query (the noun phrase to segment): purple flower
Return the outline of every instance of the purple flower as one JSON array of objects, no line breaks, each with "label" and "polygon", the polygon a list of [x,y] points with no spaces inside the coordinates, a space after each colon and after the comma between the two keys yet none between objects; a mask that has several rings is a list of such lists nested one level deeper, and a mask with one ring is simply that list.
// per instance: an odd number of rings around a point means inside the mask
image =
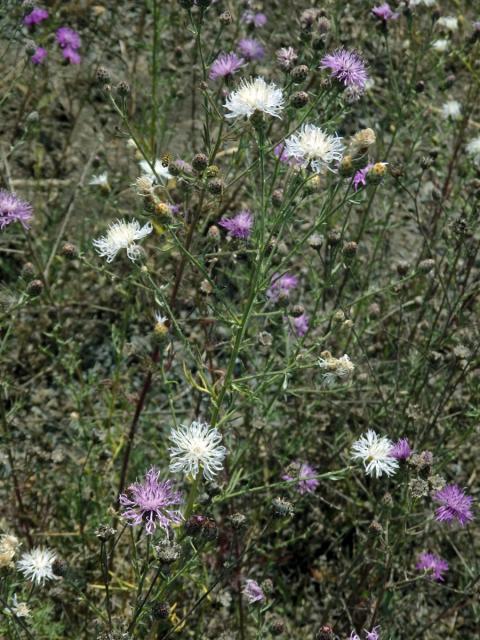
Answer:
[{"label": "purple flower", "polygon": [[368,77],[364,61],[356,52],[343,49],[339,49],[334,52],[323,57],[320,66],[321,69],[329,69],[332,77],[336,79],[346,87],[353,88],[363,91],[365,87]]},{"label": "purple flower", "polygon": [[153,466],[146,474],[144,481],[131,484],[126,491],[129,495],[123,494],[119,497],[120,504],[127,509],[122,513],[122,517],[129,521],[132,526],[145,524],[146,533],[150,535],[155,531],[157,524],[167,532],[171,525],[180,523],[182,519],[181,513],[177,510],[168,509],[174,505],[179,505],[182,501],[182,495],[174,489],[171,481],[159,481],[160,472]]},{"label": "purple flower", "polygon": [[384,22],[391,20],[395,20],[399,18],[400,14],[392,11],[392,10],[388,3],[384,3],[377,7],[374,7],[371,11],[376,17]]},{"label": "purple flower", "polygon": [[367,630],[363,630],[365,631],[365,636],[366,640],[379,640],[380,636],[379,633],[380,627],[378,626],[374,627],[369,633]]},{"label": "purple flower", "polygon": [[450,522],[456,519],[461,526],[465,526],[469,521],[473,520],[473,515],[471,509],[473,498],[465,494],[463,490],[456,484],[450,484],[435,493],[433,497],[434,501],[442,505],[436,509],[435,516],[437,521],[444,522],[442,521]]},{"label": "purple flower", "polygon": [[49,15],[48,11],[45,9],[39,8],[35,8],[23,18],[23,24],[31,28],[45,20],[48,19]]},{"label": "purple flower", "polygon": [[297,487],[298,492],[302,495],[306,493],[314,493],[320,482],[316,479],[317,471],[316,469],[306,462],[302,463],[296,462],[293,466],[295,475],[293,476],[287,473],[282,476],[282,479],[287,481],[298,480]]},{"label": "purple flower", "polygon": [[435,581],[444,581],[443,575],[449,568],[448,562],[444,560],[434,553],[423,552],[418,557],[416,568],[421,571],[429,571],[428,578]]},{"label": "purple flower", "polygon": [[215,80],[219,78],[223,78],[232,76],[235,73],[244,65],[245,61],[244,59],[240,58],[234,53],[229,53],[227,54],[223,53],[218,56],[211,66],[209,75],[210,79]]},{"label": "purple flower", "polygon": [[32,63],[37,65],[42,63],[47,56],[47,51],[45,48],[41,47],[37,47],[34,54],[32,55],[30,59],[31,59]]},{"label": "purple flower", "polygon": [[281,68],[286,71],[290,70],[295,64],[298,58],[296,51],[291,47],[285,47],[278,50],[277,49],[276,56]]},{"label": "purple flower", "polygon": [[248,10],[243,13],[242,17],[242,21],[246,24],[253,27],[260,28],[266,25],[267,21],[266,15],[262,13],[256,13],[250,10]]},{"label": "purple flower", "polygon": [[259,584],[255,580],[247,579],[243,588],[242,592],[246,598],[249,604],[253,604],[259,602],[265,602],[265,596],[263,591]]},{"label": "purple flower", "polygon": [[265,50],[261,43],[254,39],[248,38],[244,38],[239,41],[238,46],[238,50],[243,57],[247,60],[253,61],[257,61],[263,59],[265,55]]},{"label": "purple flower", "polygon": [[307,314],[303,313],[301,316],[294,318],[293,323],[295,331],[298,337],[302,337],[308,332],[309,326],[309,318]]},{"label": "purple flower", "polygon": [[296,276],[286,273],[281,276],[277,273],[273,275],[269,289],[267,291],[267,297],[271,300],[275,302],[279,299],[280,296],[284,296],[288,297],[290,290],[295,288],[298,284],[298,279]]},{"label": "purple flower", "polygon": [[281,142],[275,146],[274,150],[274,154],[283,164],[287,164],[290,166],[301,166],[301,160],[293,156],[289,156],[286,151],[286,146],[285,142]]},{"label": "purple flower", "polygon": [[65,47],[67,48],[62,49],[62,54],[65,60],[66,60],[71,64],[76,64],[74,65],[80,64],[81,60],[81,56],[78,53],[78,52],[73,49],[69,47]]},{"label": "purple flower", "polygon": [[247,239],[250,235],[253,224],[253,216],[251,212],[246,210],[240,212],[232,218],[228,218],[224,217],[219,221],[219,225],[228,230],[230,236],[243,239]]},{"label": "purple flower", "polygon": [[79,34],[74,30],[68,27],[60,27],[56,33],[56,40],[60,47],[64,49],[68,48],[72,50],[77,50],[81,45],[81,40]]},{"label": "purple flower", "polygon": [[5,190],[0,190],[0,229],[3,229],[10,224],[14,222],[20,222],[25,229],[29,229],[29,222],[33,215],[32,206],[27,202],[21,199],[14,193],[9,192]]},{"label": "purple flower", "polygon": [[360,185],[366,186],[367,182],[367,175],[371,168],[374,166],[373,163],[368,163],[364,168],[357,171],[354,176],[353,181],[354,190],[358,192]]},{"label": "purple flower", "polygon": [[409,458],[412,452],[409,442],[407,438],[402,438],[397,441],[394,445],[390,451],[390,455],[398,460],[405,460]]}]

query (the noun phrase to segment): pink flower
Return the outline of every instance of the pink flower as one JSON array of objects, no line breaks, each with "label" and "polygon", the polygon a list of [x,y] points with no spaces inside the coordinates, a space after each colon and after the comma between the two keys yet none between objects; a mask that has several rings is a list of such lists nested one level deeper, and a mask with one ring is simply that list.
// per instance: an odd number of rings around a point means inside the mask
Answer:
[{"label": "pink flower", "polygon": [[436,554],[424,552],[419,555],[417,565],[416,563],[416,568],[421,571],[428,571],[428,579],[436,581],[444,581],[443,575],[449,568],[448,562],[444,560]]},{"label": "pink flower", "polygon": [[48,55],[46,49],[42,47],[37,47],[35,53],[31,56],[30,60],[31,58],[32,63],[37,65],[42,63],[47,56]]},{"label": "pink flower", "polygon": [[236,238],[247,239],[250,235],[253,224],[253,216],[251,212],[247,210],[243,210],[231,218],[224,217],[219,221],[219,225],[228,230],[230,236]]},{"label": "pink flower", "polygon": [[23,24],[31,28],[45,20],[48,19],[49,15],[48,11],[45,9],[39,8],[35,8],[23,18]]}]

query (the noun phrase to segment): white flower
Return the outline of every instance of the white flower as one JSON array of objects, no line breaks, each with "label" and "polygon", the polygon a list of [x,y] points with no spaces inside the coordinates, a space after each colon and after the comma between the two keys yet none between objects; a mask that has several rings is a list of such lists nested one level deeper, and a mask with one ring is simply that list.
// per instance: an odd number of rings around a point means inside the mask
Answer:
[{"label": "white flower", "polygon": [[347,382],[352,377],[355,367],[349,356],[345,354],[340,358],[335,358],[327,351],[322,353],[322,357],[318,360],[318,366],[324,371],[323,378],[323,382],[325,386],[332,386],[339,381],[340,382]]},{"label": "white flower", "polygon": [[461,115],[461,105],[459,101],[453,100],[449,100],[443,104],[441,109],[443,118],[448,119],[456,120],[460,119]]},{"label": "white flower", "polygon": [[141,227],[139,222],[135,219],[131,221],[118,220],[110,225],[105,236],[94,240],[93,243],[100,256],[107,256],[107,262],[111,263],[120,249],[125,249],[130,260],[134,261],[141,255],[141,249],[136,243],[137,240],[141,240],[152,232],[153,228],[150,222]]},{"label": "white flower", "polygon": [[187,475],[197,476],[200,467],[203,469],[203,476],[210,481],[223,467],[222,463],[227,453],[226,448],[220,445],[222,437],[218,430],[211,427],[207,424],[194,421],[190,426],[181,425],[181,428],[172,430],[170,437],[175,446],[169,449],[171,457],[170,472],[182,471]]},{"label": "white flower", "polygon": [[353,443],[351,457],[356,460],[359,459],[364,462],[365,470],[367,475],[373,475],[378,478],[384,474],[390,476],[396,473],[399,465],[398,461],[390,455],[393,444],[390,439],[384,436],[380,437],[374,430],[369,430]]},{"label": "white flower", "polygon": [[136,189],[137,194],[143,197],[151,196],[152,192],[154,183],[152,179],[149,175],[143,175],[139,176],[136,180],[134,185],[133,185]]},{"label": "white flower", "polygon": [[410,2],[409,6],[412,7],[417,6],[422,4],[425,6],[433,6],[436,2],[436,0],[410,0]]},{"label": "white flower", "polygon": [[286,155],[296,160],[304,167],[310,166],[316,172],[320,172],[322,165],[327,166],[335,161],[340,161],[342,157],[344,148],[340,137],[327,134],[320,128],[311,124],[304,124],[298,134],[291,135],[285,142],[285,151]]},{"label": "white flower", "polygon": [[154,171],[150,164],[145,160],[141,160],[139,164],[142,171],[143,175],[149,177],[154,183],[159,179],[163,181],[169,180],[173,177],[168,170],[168,167],[165,167],[161,161],[157,159],[153,164]]},{"label": "white flower", "polygon": [[472,157],[476,160],[480,159],[480,136],[476,136],[478,137],[472,139],[466,146],[466,151],[468,155]]},{"label": "white flower", "polygon": [[30,609],[27,604],[28,603],[18,601],[16,594],[14,594],[12,598],[12,602],[11,609],[13,611],[14,615],[20,618],[25,618],[30,617],[31,613]]},{"label": "white flower", "polygon": [[445,39],[436,39],[432,44],[433,49],[437,51],[442,53],[447,51],[450,45],[449,40]]},{"label": "white flower", "polygon": [[245,117],[250,118],[256,110],[276,117],[280,117],[280,112],[284,106],[284,99],[282,90],[277,87],[274,83],[267,84],[263,77],[258,77],[253,80],[242,80],[238,89],[229,95],[224,106],[230,113],[226,114],[227,118]]},{"label": "white flower", "polygon": [[453,32],[457,30],[458,28],[458,20],[456,17],[452,16],[445,16],[440,18],[439,18],[436,24],[437,25],[441,27],[443,27],[447,30]]},{"label": "white flower", "polygon": [[40,547],[36,547],[30,551],[23,554],[17,564],[17,569],[27,578],[38,584],[43,584],[45,581],[55,579],[55,576],[52,569],[52,565],[56,558],[55,553],[49,549]]},{"label": "white flower", "polygon": [[108,172],[104,172],[104,173],[97,175],[93,175],[90,181],[89,180],[89,185],[96,186],[107,187],[109,186],[108,179]]}]

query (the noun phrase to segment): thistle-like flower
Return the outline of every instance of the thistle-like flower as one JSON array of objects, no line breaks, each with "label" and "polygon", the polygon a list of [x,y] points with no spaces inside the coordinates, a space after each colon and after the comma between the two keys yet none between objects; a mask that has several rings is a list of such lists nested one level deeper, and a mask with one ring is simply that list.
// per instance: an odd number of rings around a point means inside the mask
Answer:
[{"label": "thistle-like flower", "polygon": [[245,210],[230,218],[224,216],[218,223],[220,226],[228,230],[229,236],[242,239],[247,239],[250,235],[254,223],[252,212]]},{"label": "thistle-like flower", "polygon": [[449,568],[448,562],[444,560],[436,554],[424,552],[418,556],[416,567],[419,571],[427,571],[427,576],[430,580],[439,581],[444,581],[443,575]]},{"label": "thistle-like flower", "polygon": [[326,133],[320,128],[312,124],[304,124],[298,134],[292,134],[285,142],[285,152],[288,157],[293,158],[303,167],[309,167],[315,172],[320,172],[323,167],[327,167],[335,161],[339,162],[342,158],[344,147],[340,138],[336,135],[331,135]]},{"label": "thistle-like flower", "polygon": [[136,242],[142,239],[151,233],[153,228],[150,222],[147,222],[142,228],[137,220],[128,221],[124,220],[118,220],[109,226],[106,235],[94,240],[93,244],[97,251],[101,257],[106,257],[108,263],[111,263],[121,249],[126,249],[128,258],[133,261],[137,260],[141,254],[142,250]]},{"label": "thistle-like flower", "polygon": [[397,441],[393,446],[389,454],[398,460],[407,460],[411,456],[412,452],[409,442],[407,438],[402,438]]},{"label": "thistle-like flower", "polygon": [[365,88],[368,77],[364,60],[355,52],[343,49],[339,49],[331,54],[324,56],[321,61],[320,69],[329,69],[331,73],[331,77],[336,79],[346,87],[354,87],[362,92]]},{"label": "thistle-like flower", "polygon": [[222,436],[216,428],[211,428],[208,424],[194,421],[190,426],[183,425],[178,429],[173,429],[170,436],[174,446],[169,449],[171,458],[170,471],[175,472],[182,472],[186,475],[196,476],[201,468],[205,479],[213,480],[214,476],[223,469],[223,461],[227,452],[225,447],[221,446]]},{"label": "thistle-like flower", "polygon": [[321,353],[321,357],[318,362],[318,366],[323,370],[323,384],[326,386],[333,386],[338,382],[345,383],[352,377],[355,367],[349,356],[345,354],[340,358],[335,358],[327,351]]},{"label": "thistle-like flower", "polygon": [[282,275],[275,273],[272,277],[271,282],[266,294],[268,299],[274,302],[278,301],[280,297],[288,298],[290,291],[298,286],[298,279],[295,275],[287,273]]},{"label": "thistle-like flower", "polygon": [[282,475],[282,479],[288,481],[297,480],[297,485],[296,485],[298,492],[302,495],[306,493],[314,493],[318,486],[319,482],[316,477],[319,472],[307,462],[302,463],[298,462],[289,466],[286,473]]},{"label": "thistle-like flower", "polygon": [[434,501],[441,505],[435,511],[436,520],[442,522],[451,522],[456,519],[462,527],[473,519],[471,507],[473,500],[471,496],[466,495],[464,491],[456,484],[449,484],[435,493],[433,497]]},{"label": "thistle-like flower", "polygon": [[29,229],[29,224],[28,224],[32,217],[32,206],[27,202],[21,199],[14,193],[4,190],[0,190],[0,229],[4,228],[10,224],[16,222],[20,222],[25,229]]},{"label": "thistle-like flower", "polygon": [[229,78],[238,71],[245,65],[245,61],[243,58],[239,58],[235,53],[221,53],[211,65],[209,75],[210,79],[215,80],[219,78]]},{"label": "thistle-like flower", "polygon": [[242,592],[246,599],[249,604],[253,604],[265,601],[265,595],[261,587],[258,582],[252,579],[247,579],[243,588]]},{"label": "thistle-like flower", "polygon": [[254,39],[250,38],[243,38],[238,43],[238,50],[243,57],[245,59],[249,61],[259,61],[265,57],[265,50],[262,44],[258,41]]},{"label": "thistle-like flower", "polygon": [[256,111],[264,113],[274,117],[280,117],[280,113],[284,106],[284,99],[282,90],[273,83],[268,83],[261,77],[248,80],[243,79],[238,89],[229,95],[224,106],[230,113],[225,114],[227,118],[251,117]]},{"label": "thistle-like flower", "polygon": [[378,436],[376,432],[370,429],[357,440],[353,443],[351,457],[355,460],[361,460],[364,465],[366,474],[374,476],[378,478],[384,474],[388,476],[394,475],[398,469],[399,465],[398,461],[391,455],[392,443],[390,439],[384,436]]},{"label": "thistle-like flower", "polygon": [[456,100],[448,100],[442,105],[441,110],[442,115],[444,119],[455,120],[459,120],[461,117],[461,111],[462,107],[460,103]]},{"label": "thistle-like flower", "polygon": [[277,50],[276,55],[278,61],[281,68],[286,71],[292,69],[296,62],[298,58],[296,51],[291,47],[284,47]]},{"label": "thistle-like flower", "polygon": [[160,471],[153,467],[147,472],[143,481],[134,483],[128,487],[127,494],[120,495],[119,502],[126,510],[122,512],[122,517],[129,521],[132,526],[145,524],[146,533],[150,535],[154,533],[157,525],[165,530],[167,534],[171,526],[180,523],[182,519],[180,511],[170,507],[181,504],[183,496],[174,489],[171,481],[160,481]]},{"label": "thistle-like flower", "polygon": [[480,159],[480,136],[477,136],[469,141],[466,146],[466,153],[477,163]]},{"label": "thistle-like flower", "polygon": [[55,553],[50,549],[41,547],[37,547],[23,554],[17,563],[17,569],[28,579],[37,584],[44,584],[46,581],[56,579],[52,568],[56,557]]},{"label": "thistle-like flower", "polygon": [[108,176],[108,171],[107,173],[106,171],[101,174],[96,175],[92,175],[92,176],[88,184],[92,186],[99,186],[102,188],[108,189],[109,187]]},{"label": "thistle-like flower", "polygon": [[[172,176],[168,170],[168,167],[164,166],[161,160],[157,160],[150,164],[150,163],[145,160],[141,160],[139,163],[143,176],[147,176],[154,182],[159,182],[157,180],[166,181],[172,178]],[[153,169],[151,165],[151,164],[153,165]]]}]

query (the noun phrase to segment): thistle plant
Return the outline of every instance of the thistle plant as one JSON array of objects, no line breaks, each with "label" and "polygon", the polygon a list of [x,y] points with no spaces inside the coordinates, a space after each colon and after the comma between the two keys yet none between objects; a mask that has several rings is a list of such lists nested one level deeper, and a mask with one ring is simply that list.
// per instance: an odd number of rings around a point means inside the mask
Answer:
[{"label": "thistle plant", "polygon": [[378,3],[238,2],[203,0],[41,3],[4,1],[1,14],[0,149],[0,355],[1,495],[4,507],[0,521],[0,638],[40,638],[269,640],[276,637],[333,640],[463,639],[476,637],[480,622],[477,512],[478,490],[479,255],[478,202],[480,197],[479,72],[480,24],[472,3],[411,0]]}]

